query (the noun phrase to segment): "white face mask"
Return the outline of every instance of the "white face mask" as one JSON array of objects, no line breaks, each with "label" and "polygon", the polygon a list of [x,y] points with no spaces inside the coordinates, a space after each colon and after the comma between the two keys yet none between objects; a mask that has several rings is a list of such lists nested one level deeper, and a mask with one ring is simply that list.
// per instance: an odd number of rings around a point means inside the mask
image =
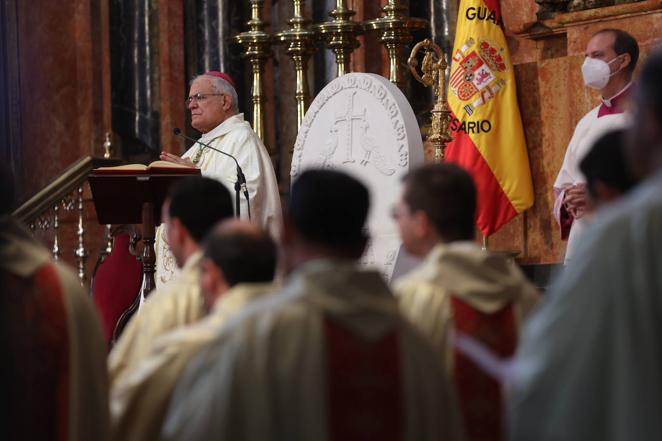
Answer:
[{"label": "white face mask", "polygon": [[586,57],[582,67],[583,78],[586,86],[599,90],[604,88],[608,83],[611,76],[615,75],[618,71],[611,74],[609,65],[621,56],[616,56],[615,58],[608,62],[594,58]]}]

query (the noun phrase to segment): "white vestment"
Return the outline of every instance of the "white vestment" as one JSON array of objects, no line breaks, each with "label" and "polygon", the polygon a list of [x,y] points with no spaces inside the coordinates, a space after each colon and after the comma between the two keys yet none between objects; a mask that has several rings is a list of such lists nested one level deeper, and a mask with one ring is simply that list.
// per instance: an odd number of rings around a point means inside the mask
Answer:
[{"label": "white vestment", "polygon": [[175,329],[155,340],[148,355],[136,365],[134,370],[112,386],[110,399],[112,439],[124,441],[154,440],[158,438],[168,404],[177,380],[188,363],[202,348],[213,340],[223,323],[243,308],[246,304],[267,295],[275,289],[274,284],[240,284],[235,286],[218,299],[209,315],[193,324]]},{"label": "white vestment", "polygon": [[447,364],[448,372],[452,374],[453,349],[448,335],[454,327],[454,319],[451,298],[456,297],[474,309],[484,314],[493,314],[512,302],[515,319],[518,326],[538,302],[539,296],[537,289],[528,281],[513,259],[501,254],[482,250],[479,246],[472,242],[455,242],[448,244],[439,244],[430,251],[420,266],[398,280],[394,287],[395,294],[399,299],[401,310],[430,341]]},{"label": "white vestment", "polygon": [[[578,123],[565,153],[563,163],[554,184],[556,196],[554,207],[554,217],[560,225],[562,205],[565,194],[565,187],[569,185],[586,182],[585,178],[579,168],[579,164],[600,137],[610,131],[627,127],[630,122],[630,114],[620,113],[597,117],[601,106],[597,106],[585,115]],[[568,238],[565,256],[566,265],[573,257],[577,241],[587,226],[587,219],[583,218],[574,219]]]},{"label": "white vestment", "polygon": [[574,263],[566,269],[547,296],[543,305],[525,325],[522,342],[514,364],[510,387],[511,441],[587,440],[616,441],[630,440],[649,441],[662,440],[662,234],[662,171],[638,186],[628,196],[598,212],[579,245]]},{"label": "white vestment", "polygon": [[[271,234],[275,240],[279,239],[282,228],[282,213],[278,186],[272,162],[264,145],[241,113],[227,119],[211,131],[202,135],[199,141],[234,156],[243,170],[249,192],[251,219]],[[202,175],[219,181],[226,186],[231,195],[234,207],[235,195],[234,185],[237,179],[237,167],[231,158],[195,143],[182,157],[194,160],[201,150],[196,166],[201,169]],[[177,271],[176,264],[168,246],[165,225],[161,225],[157,230],[155,242],[156,258],[156,270],[155,279],[157,288],[170,280]],[[241,194],[241,218],[248,219],[248,207],[245,197]]]},{"label": "white vestment", "polygon": [[459,421],[456,407],[448,381],[434,351],[398,313],[398,305],[378,272],[357,270],[353,264],[320,260],[308,263],[289,278],[283,291],[247,307],[219,333],[214,342],[191,363],[176,387],[162,433],[162,439],[191,441],[215,439],[268,441],[273,440],[307,440],[324,441],[330,438],[327,416],[331,405],[327,397],[327,356],[329,349],[325,335],[325,325],[329,319],[365,342],[377,341],[394,331],[398,340],[403,423],[403,439],[414,441],[458,439]]}]

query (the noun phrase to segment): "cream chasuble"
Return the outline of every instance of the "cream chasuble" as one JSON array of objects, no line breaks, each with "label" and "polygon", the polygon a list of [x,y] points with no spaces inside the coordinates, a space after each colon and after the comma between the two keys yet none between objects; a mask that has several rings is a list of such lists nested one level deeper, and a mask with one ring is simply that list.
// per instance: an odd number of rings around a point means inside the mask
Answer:
[{"label": "cream chasuble", "polygon": [[[105,343],[102,330],[94,307],[76,275],[67,267],[53,263],[50,253],[33,239],[32,235],[12,220],[0,217],[0,273],[9,274],[18,283],[2,287],[1,296],[19,295],[23,298],[10,300],[13,305],[5,305],[4,314],[12,314],[1,326],[9,334],[4,336],[13,339],[1,346],[16,349],[4,363],[7,373],[14,368],[19,371],[15,378],[3,379],[12,383],[9,388],[13,393],[3,388],[3,399],[15,398],[15,402],[10,403],[13,412],[22,411],[16,418],[6,415],[11,420],[7,429],[19,439],[46,438],[71,441],[108,440],[108,385],[105,364]],[[11,287],[26,286],[30,289],[23,292],[14,291]]]},{"label": "cream chasuble", "polygon": [[113,348],[108,358],[108,365],[111,387],[123,381],[126,376],[146,357],[157,338],[170,331],[197,321],[204,315],[203,300],[199,286],[199,265],[203,254],[199,251],[189,257],[181,271],[169,284],[151,293],[144,304],[129,322],[117,343]]},{"label": "cream chasuble", "polygon": [[[459,439],[459,423],[454,399],[439,359],[428,344],[399,313],[397,303],[378,272],[357,270],[352,264],[320,260],[308,263],[289,277],[282,291],[248,306],[228,323],[214,341],[193,360],[178,383],[171,401],[161,439],[178,440],[240,439],[260,441],[301,439],[320,441],[342,439],[343,430],[367,430],[373,434],[392,426],[393,421],[385,418],[371,419],[371,413],[395,408],[399,410],[391,415],[401,423],[395,435],[398,439],[415,441]],[[383,391],[388,396],[398,396],[397,400],[386,399],[361,408],[366,414],[342,415],[365,402],[366,395],[352,396],[353,388],[378,388],[385,383],[381,374],[388,376],[395,372],[400,386]],[[397,358],[386,361],[360,355],[381,346],[387,340],[395,343]],[[357,339],[362,342],[356,352],[336,351],[338,346],[352,345]],[[367,376],[360,381],[350,374],[350,381],[339,381],[347,372]],[[337,424],[339,416],[349,417],[350,424]],[[346,386],[351,390],[341,394]]]},{"label": "cream chasuble", "polygon": [[395,283],[394,290],[402,311],[423,334],[430,339],[438,353],[447,364],[448,373],[452,372],[453,349],[449,342],[449,330],[453,329],[453,314],[450,297],[456,297],[471,307],[484,314],[492,314],[512,302],[518,324],[531,311],[538,301],[539,295],[538,291],[526,278],[515,262],[503,255],[483,250],[473,242],[455,242],[450,244],[440,244],[434,247],[418,267]]},{"label": "cream chasuble", "polygon": [[120,382],[115,384],[111,391],[111,427],[112,439],[126,441],[154,440],[158,439],[167,407],[177,380],[190,360],[202,348],[211,342],[225,322],[247,304],[272,292],[276,288],[271,284],[239,284],[227,292],[216,302],[212,311],[208,316],[198,322],[173,331],[157,338],[148,356],[138,364],[136,368]]}]

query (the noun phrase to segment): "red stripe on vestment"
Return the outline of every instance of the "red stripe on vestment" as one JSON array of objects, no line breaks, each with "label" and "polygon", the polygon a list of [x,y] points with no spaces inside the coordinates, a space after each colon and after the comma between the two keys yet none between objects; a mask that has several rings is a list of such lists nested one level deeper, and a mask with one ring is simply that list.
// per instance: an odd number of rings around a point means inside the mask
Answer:
[{"label": "red stripe on vestment", "polygon": [[[454,139],[449,143],[445,153],[446,160],[465,168],[473,177],[477,191],[477,202],[476,223],[484,236],[489,236],[518,214],[497,180],[489,166],[468,134],[460,130],[453,132]],[[450,116],[455,120],[454,114]]]},{"label": "red stripe on vestment", "polygon": [[[487,374],[471,360],[458,351],[454,351],[452,382],[454,382],[468,440],[499,441],[504,440],[504,430],[502,422],[505,416],[503,412],[501,386],[496,380]],[[454,328],[482,343],[501,358],[508,358],[514,354],[517,345],[518,333],[511,303],[506,304],[503,308],[491,314],[481,312],[452,295],[451,300]]]},{"label": "red stripe on vestment", "polygon": [[57,361],[58,366],[51,367],[57,374],[55,389],[55,394],[58,432],[56,439],[63,441],[68,440],[68,426],[70,406],[69,399],[69,367],[69,336],[67,324],[67,314],[65,304],[64,291],[55,266],[51,264],[46,264],[35,273],[34,282],[42,304],[43,320],[48,321],[49,330],[53,335],[45,336],[53,344],[58,356]]},{"label": "red stripe on vestment", "polygon": [[330,441],[363,440],[398,441],[403,439],[404,429],[403,407],[401,382],[399,340],[396,331],[391,331],[377,341],[366,340],[329,318],[325,318],[324,323],[327,363],[327,393],[328,401],[327,422]]}]

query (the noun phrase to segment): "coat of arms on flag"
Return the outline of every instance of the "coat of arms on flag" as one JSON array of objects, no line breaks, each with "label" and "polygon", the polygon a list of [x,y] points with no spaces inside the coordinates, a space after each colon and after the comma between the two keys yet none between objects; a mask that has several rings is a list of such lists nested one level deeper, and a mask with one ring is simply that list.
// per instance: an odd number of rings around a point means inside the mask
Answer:
[{"label": "coat of arms on flag", "polygon": [[495,96],[498,91],[506,86],[506,81],[496,75],[507,70],[507,66],[501,54],[504,49],[496,47],[487,40],[481,40],[477,46],[474,39],[470,37],[461,48],[457,49],[453,57],[453,61],[449,83],[451,91],[459,100],[466,102],[464,109],[468,115],[472,115],[475,108],[483,104]]}]

